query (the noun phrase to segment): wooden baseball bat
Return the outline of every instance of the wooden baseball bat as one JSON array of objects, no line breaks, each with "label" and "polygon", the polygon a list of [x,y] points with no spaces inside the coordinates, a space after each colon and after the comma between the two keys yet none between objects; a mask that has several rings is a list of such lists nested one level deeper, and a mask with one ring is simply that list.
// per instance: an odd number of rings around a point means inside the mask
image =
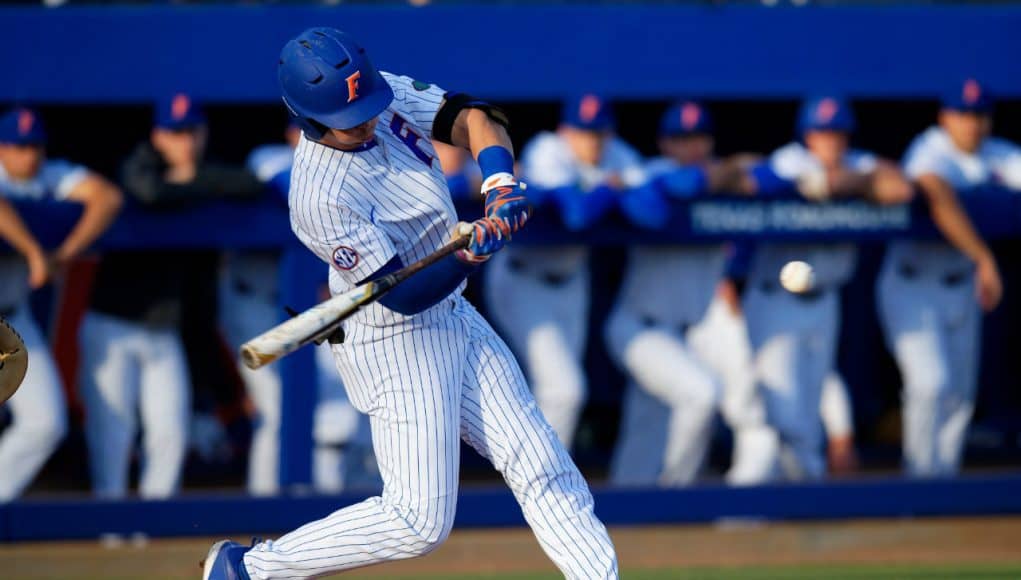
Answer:
[{"label": "wooden baseball bat", "polygon": [[331,298],[280,324],[242,345],[240,351],[244,364],[251,369],[258,369],[310,343],[320,341],[328,337],[348,318],[364,306],[373,303],[398,284],[440,260],[468,246],[471,239],[470,224],[467,228],[460,228],[458,237],[424,258],[399,270]]}]

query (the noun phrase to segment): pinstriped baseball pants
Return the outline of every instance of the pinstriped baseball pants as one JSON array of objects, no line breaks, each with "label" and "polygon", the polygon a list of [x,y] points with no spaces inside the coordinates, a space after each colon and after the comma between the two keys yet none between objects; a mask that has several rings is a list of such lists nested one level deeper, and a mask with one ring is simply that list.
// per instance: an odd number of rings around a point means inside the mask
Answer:
[{"label": "pinstriped baseball pants", "polygon": [[593,513],[593,500],[586,483],[536,405],[515,359],[485,320],[463,298],[451,299],[397,326],[378,327],[356,324],[347,325],[347,342],[335,348],[335,358],[353,405],[370,416],[374,446],[384,483],[383,494],[335,512],[272,541],[259,544],[245,555],[244,563],[253,579],[313,578],[348,569],[423,555],[441,545],[452,528],[457,498],[460,438],[465,440],[500,471],[514,493],[541,546],[567,578],[601,579],[618,577],[615,551],[605,528]]}]

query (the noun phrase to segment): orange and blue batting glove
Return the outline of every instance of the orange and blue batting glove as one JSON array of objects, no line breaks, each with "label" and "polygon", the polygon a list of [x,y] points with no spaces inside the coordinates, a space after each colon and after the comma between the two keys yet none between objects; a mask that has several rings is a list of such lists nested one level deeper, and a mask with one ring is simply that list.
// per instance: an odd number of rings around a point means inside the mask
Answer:
[{"label": "orange and blue batting glove", "polygon": [[466,248],[457,252],[457,258],[467,264],[476,265],[486,261],[493,254],[502,249],[509,237],[504,234],[502,223],[498,219],[486,217],[478,219],[469,224],[459,224],[457,232],[466,231],[465,225],[469,226],[471,239]]},{"label": "orange and blue batting glove", "polygon": [[485,217],[497,220],[504,234],[508,236],[522,229],[532,213],[531,205],[525,192],[526,185],[517,181],[513,174],[513,158],[509,150],[501,146],[495,145],[482,150],[477,158],[483,177],[481,192],[485,199]]}]

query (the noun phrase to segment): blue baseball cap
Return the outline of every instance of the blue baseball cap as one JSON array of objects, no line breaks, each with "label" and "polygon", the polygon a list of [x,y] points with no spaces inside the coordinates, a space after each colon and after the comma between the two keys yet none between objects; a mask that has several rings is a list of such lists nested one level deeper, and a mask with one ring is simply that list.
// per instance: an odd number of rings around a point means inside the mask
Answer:
[{"label": "blue baseball cap", "polygon": [[170,97],[162,99],[157,102],[155,110],[155,125],[160,128],[175,131],[194,128],[206,124],[206,118],[201,106],[185,93],[176,93]]},{"label": "blue baseball cap", "polygon": [[942,108],[962,112],[982,114],[992,114],[994,100],[988,90],[975,79],[967,79],[959,89],[945,94],[942,101]]},{"label": "blue baseball cap", "polygon": [[799,112],[797,128],[799,135],[809,131],[837,131],[849,133],[854,131],[856,124],[854,113],[848,101],[838,96],[828,95],[806,99],[803,103]]},{"label": "blue baseball cap", "polygon": [[17,107],[6,112],[0,119],[0,143],[22,145],[44,145],[47,138],[45,127],[39,115],[32,109]]},{"label": "blue baseball cap", "polygon": [[686,136],[696,134],[713,134],[713,125],[711,117],[707,109],[700,103],[693,101],[682,101],[670,106],[664,113],[660,121],[659,136]]},{"label": "blue baseball cap", "polygon": [[562,123],[569,126],[584,130],[599,131],[612,130],[616,124],[612,106],[609,101],[599,96],[591,94],[586,94],[581,96],[572,98],[565,101],[562,111]]}]

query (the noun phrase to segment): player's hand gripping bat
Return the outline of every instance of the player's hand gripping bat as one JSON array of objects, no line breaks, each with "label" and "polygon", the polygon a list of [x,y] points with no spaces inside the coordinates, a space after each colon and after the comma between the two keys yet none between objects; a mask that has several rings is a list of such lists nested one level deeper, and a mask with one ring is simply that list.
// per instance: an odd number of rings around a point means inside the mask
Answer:
[{"label": "player's hand gripping bat", "polygon": [[398,284],[436,262],[468,246],[471,241],[471,225],[465,224],[466,228],[459,229],[457,237],[428,256],[397,271],[333,297],[295,316],[242,345],[240,352],[244,364],[251,369],[258,369],[310,343],[323,341],[336,331],[343,321],[350,317],[362,307],[376,301]]}]

